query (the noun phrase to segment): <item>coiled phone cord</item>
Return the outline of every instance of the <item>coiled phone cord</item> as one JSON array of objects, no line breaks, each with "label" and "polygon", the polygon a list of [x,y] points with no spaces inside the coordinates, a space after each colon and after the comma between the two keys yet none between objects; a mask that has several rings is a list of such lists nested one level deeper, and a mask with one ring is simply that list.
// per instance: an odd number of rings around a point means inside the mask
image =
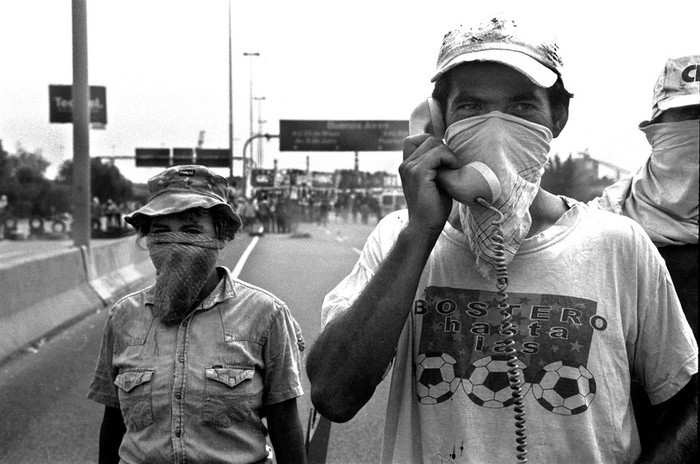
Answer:
[{"label": "coiled phone cord", "polygon": [[527,446],[526,423],[522,391],[522,369],[518,367],[518,358],[514,339],[517,332],[516,327],[512,321],[512,311],[507,302],[508,296],[506,292],[508,285],[508,274],[505,259],[505,249],[502,225],[504,221],[504,216],[499,210],[491,205],[481,197],[474,200],[480,205],[497,214],[498,218],[492,222],[493,230],[490,235],[495,248],[495,254],[496,262],[495,266],[498,309],[503,318],[498,332],[505,337],[509,384],[511,389],[515,414],[516,456],[518,462],[523,463],[528,462],[527,455]]}]

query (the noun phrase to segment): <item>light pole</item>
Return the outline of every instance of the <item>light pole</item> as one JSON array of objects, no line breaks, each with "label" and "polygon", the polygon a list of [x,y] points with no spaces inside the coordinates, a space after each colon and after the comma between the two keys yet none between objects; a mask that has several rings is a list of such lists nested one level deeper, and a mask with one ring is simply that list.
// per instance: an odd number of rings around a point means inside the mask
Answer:
[{"label": "light pole", "polygon": [[229,163],[230,179],[233,180],[234,174],[234,137],[233,114],[233,92],[232,59],[232,33],[231,10],[231,0],[228,0],[228,77],[229,119],[228,124],[229,134]]},{"label": "light pole", "polygon": [[[249,57],[250,57],[250,66],[249,89],[249,119],[250,135],[250,139],[252,139],[254,135],[253,120],[253,58],[261,55],[257,52],[244,52],[243,55]],[[248,175],[248,161],[245,156],[245,151],[244,149],[243,170],[243,181],[247,183]]]},{"label": "light pole", "polygon": [[[262,118],[262,101],[266,100],[266,97],[262,96],[263,97],[254,97],[254,100],[258,102],[258,134],[263,134],[263,123],[265,122]],[[262,168],[263,162],[263,144],[261,140],[258,140],[257,143],[258,147],[257,162],[258,167]]]}]

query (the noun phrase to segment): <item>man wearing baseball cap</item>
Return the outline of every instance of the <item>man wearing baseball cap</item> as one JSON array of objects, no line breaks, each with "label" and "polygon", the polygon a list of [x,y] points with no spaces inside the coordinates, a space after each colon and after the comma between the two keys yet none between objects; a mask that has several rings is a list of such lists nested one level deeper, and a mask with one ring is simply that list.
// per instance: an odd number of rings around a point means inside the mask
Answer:
[{"label": "man wearing baseball cap", "polygon": [[[700,55],[689,55],[668,59],[653,89],[651,118],[639,124],[653,150],[651,155],[634,175],[624,178],[607,188],[600,197],[590,202],[594,206],[631,217],[643,227],[659,250],[666,263],[685,314],[697,341],[698,307],[698,222],[700,151]],[[658,412],[651,408],[645,393],[633,395],[641,437],[651,434]],[[639,384],[633,384],[633,393],[637,392]]]},{"label": "man wearing baseball cap", "polygon": [[651,118],[639,124],[639,128],[644,133],[652,148],[652,154],[634,176],[626,178],[607,188],[602,196],[591,203],[608,210],[631,217],[643,226],[653,241],[660,249],[670,246],[698,243],[698,206],[700,134],[699,120],[700,114],[700,55],[690,55],[668,60],[654,87]]},{"label": "man wearing baseball cap", "polygon": [[303,436],[295,399],[302,394],[300,371],[301,332],[287,306],[273,295],[235,278],[227,267],[216,265],[219,251],[233,238],[242,223],[227,201],[228,185],[226,179],[199,165],[171,167],[148,181],[150,199],[146,205],[125,217],[145,241],[156,272],[156,284],[119,300],[110,310],[104,332],[102,346],[88,398],[106,406],[100,434],[100,462],[140,463],[145,462],[272,462],[272,451],[266,444],[267,430],[278,462],[305,463]]},{"label": "man wearing baseball cap", "polygon": [[[382,457],[383,463],[497,463],[529,460],[536,463],[589,463],[683,462],[676,452],[686,446],[696,447],[693,384],[697,371],[697,345],[682,312],[664,264],[644,230],[632,220],[544,191],[539,185],[551,142],[566,126],[571,95],[564,85],[563,63],[555,41],[512,20],[498,17],[472,27],[461,27],[445,35],[438,58],[433,95],[431,133],[407,137],[400,172],[408,209],[387,215],[371,234],[353,271],[323,300],[322,329],[307,359],[312,401],[321,414],[336,422],[348,421],[366,404],[391,365],[391,383],[386,416]],[[653,403],[668,406],[662,431],[643,454],[630,400],[631,376],[639,376]]]},{"label": "man wearing baseball cap", "polygon": [[642,225],[666,261],[688,320],[697,338],[698,283],[698,236],[700,157],[700,55],[690,55],[668,60],[654,87],[651,118],[639,124],[639,128],[645,135],[652,149],[652,153],[641,168],[633,175],[623,179],[605,189],[602,196],[590,202],[594,206],[630,217]]}]

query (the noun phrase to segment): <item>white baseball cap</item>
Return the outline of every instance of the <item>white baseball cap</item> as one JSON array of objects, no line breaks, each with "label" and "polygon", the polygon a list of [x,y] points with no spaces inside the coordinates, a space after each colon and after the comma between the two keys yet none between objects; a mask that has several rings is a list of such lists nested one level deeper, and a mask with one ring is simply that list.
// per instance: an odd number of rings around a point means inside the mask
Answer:
[{"label": "white baseball cap", "polygon": [[430,82],[435,82],[445,73],[456,66],[466,62],[481,61],[497,62],[510,66],[523,74],[536,84],[545,88],[551,87],[562,74],[563,63],[558,53],[559,48],[554,37],[543,37],[541,31],[528,30],[518,26],[514,20],[496,17],[488,21],[469,28],[461,26],[449,32],[444,36],[437,62],[437,69]]},{"label": "white baseball cap", "polygon": [[654,87],[652,106],[652,120],[658,117],[662,112],[672,108],[700,104],[700,55],[690,55],[668,60]]}]

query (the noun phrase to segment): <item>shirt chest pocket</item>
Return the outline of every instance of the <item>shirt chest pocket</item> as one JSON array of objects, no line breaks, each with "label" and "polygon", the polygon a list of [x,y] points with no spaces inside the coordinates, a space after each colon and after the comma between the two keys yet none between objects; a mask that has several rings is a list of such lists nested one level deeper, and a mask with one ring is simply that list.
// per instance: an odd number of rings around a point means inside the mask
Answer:
[{"label": "shirt chest pocket", "polygon": [[123,371],[118,374],[114,383],[118,388],[119,400],[121,412],[127,429],[131,431],[138,431],[152,424],[154,420],[152,408],[152,380],[154,369],[133,369]]},{"label": "shirt chest pocket", "polygon": [[252,385],[255,372],[253,367],[214,366],[205,369],[204,405],[202,410],[203,422],[225,428],[248,419],[255,404],[255,396],[252,392]]}]

